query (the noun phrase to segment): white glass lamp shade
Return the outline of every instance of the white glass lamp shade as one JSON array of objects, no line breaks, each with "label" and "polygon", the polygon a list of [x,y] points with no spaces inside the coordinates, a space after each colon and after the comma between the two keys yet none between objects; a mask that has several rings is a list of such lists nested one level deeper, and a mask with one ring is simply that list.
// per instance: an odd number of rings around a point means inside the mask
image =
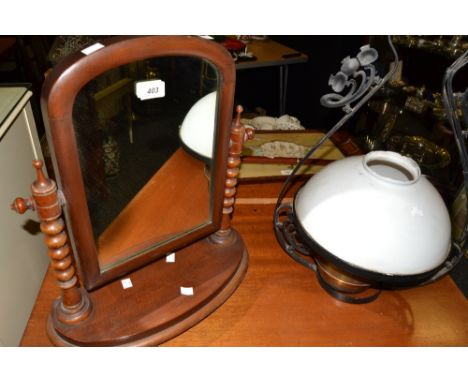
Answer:
[{"label": "white glass lamp shade", "polygon": [[185,117],[179,131],[180,138],[184,146],[192,153],[206,160],[210,160],[212,158],[216,113],[217,93],[216,91],[206,95],[197,101],[191,108]]},{"label": "white glass lamp shade", "polygon": [[363,156],[350,157],[332,163],[309,180],[299,191],[295,198],[294,209],[296,220],[304,236],[326,253],[355,269],[386,276],[408,276],[424,274],[440,266],[448,256],[451,246],[451,226],[448,211],[439,193],[425,177],[421,175],[420,169],[416,162],[397,153],[384,151],[375,151]]}]

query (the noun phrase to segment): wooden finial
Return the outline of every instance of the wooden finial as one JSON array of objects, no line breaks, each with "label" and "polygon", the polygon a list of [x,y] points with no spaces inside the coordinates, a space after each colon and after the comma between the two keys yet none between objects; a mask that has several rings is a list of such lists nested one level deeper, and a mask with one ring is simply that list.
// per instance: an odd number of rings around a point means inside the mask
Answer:
[{"label": "wooden finial", "polygon": [[43,161],[41,160],[33,160],[33,166],[37,169],[42,169],[43,165]]},{"label": "wooden finial", "polygon": [[243,107],[240,105],[239,104],[236,108],[236,114],[237,112],[235,123],[236,125],[240,125],[240,121],[241,115],[243,111]]},{"label": "wooden finial", "polygon": [[10,206],[12,210],[13,210],[20,214],[24,214],[28,209],[34,210],[35,204],[34,206],[34,201],[30,198],[24,199],[26,198],[17,197],[14,201]]},{"label": "wooden finial", "polygon": [[36,170],[37,177],[36,182],[39,184],[43,184],[47,183],[47,180],[42,170],[44,162],[41,160],[33,160],[33,165]]},{"label": "wooden finial", "polygon": [[[28,210],[36,210],[36,203],[34,197],[25,198],[17,197],[10,206],[10,208],[20,214],[24,214]],[[45,186],[49,185],[50,181],[46,178],[42,170],[43,164],[43,160],[33,160],[33,166],[35,167],[37,175],[37,179],[34,183],[41,188]]]}]

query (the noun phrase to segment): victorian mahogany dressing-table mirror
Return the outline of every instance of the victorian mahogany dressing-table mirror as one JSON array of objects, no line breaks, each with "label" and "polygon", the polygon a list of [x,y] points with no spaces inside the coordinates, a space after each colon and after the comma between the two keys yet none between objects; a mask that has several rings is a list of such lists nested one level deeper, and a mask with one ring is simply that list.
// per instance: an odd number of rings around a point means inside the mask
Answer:
[{"label": "victorian mahogany dressing-table mirror", "polygon": [[[204,318],[224,302],[240,283],[247,267],[247,254],[242,238],[229,226],[240,156],[246,133],[240,122],[240,107],[236,120],[232,121],[235,69],[231,56],[218,44],[196,37],[147,37],[108,39],[67,57],[48,75],[43,88],[42,106],[57,185],[43,175],[40,161],[33,162],[38,174],[29,199],[17,198],[13,206],[21,214],[29,208],[37,210],[61,296],[54,303],[48,322],[47,332],[53,344],[82,346],[151,345],[160,343],[179,334]],[[208,94],[215,98],[215,106],[207,122],[214,124],[211,154],[202,158],[180,141],[179,129],[191,107]]]}]

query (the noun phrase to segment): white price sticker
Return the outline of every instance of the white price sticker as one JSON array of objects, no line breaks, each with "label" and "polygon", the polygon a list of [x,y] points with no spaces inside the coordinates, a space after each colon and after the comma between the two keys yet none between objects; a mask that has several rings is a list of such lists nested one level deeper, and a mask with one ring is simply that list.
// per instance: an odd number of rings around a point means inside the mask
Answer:
[{"label": "white price sticker", "polygon": [[104,47],[104,45],[100,43],[96,43],[80,51],[86,55],[91,55],[89,54],[93,53],[98,50]]},{"label": "white price sticker", "polygon": [[133,286],[132,282],[130,278],[125,278],[127,279],[122,279],[121,282],[123,289],[127,289],[133,287]]},{"label": "white price sticker", "polygon": [[190,296],[194,295],[194,292],[193,287],[182,287],[181,285],[180,289],[180,293],[181,295]]},{"label": "white price sticker", "polygon": [[165,82],[161,80],[151,80],[147,81],[143,81],[135,83],[135,93],[138,98],[143,101],[145,100],[157,98],[161,98],[165,96]]}]

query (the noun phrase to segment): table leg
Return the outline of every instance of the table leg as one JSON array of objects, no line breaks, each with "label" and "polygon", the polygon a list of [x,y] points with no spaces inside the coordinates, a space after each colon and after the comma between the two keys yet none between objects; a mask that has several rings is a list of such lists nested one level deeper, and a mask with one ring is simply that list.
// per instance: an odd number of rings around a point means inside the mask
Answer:
[{"label": "table leg", "polygon": [[283,101],[283,86],[284,70],[284,66],[282,65],[279,66],[280,75],[279,78],[280,76],[279,82],[280,80],[279,87],[279,116],[281,116],[283,111],[282,109]]},{"label": "table leg", "polygon": [[288,83],[288,79],[289,65],[284,65],[284,74],[283,95],[282,114],[281,112],[282,115],[286,113],[287,95]]},{"label": "table leg", "polygon": [[280,65],[279,68],[280,72],[279,97],[279,116],[281,116],[285,114],[286,110],[287,90],[288,82],[288,65]]}]

